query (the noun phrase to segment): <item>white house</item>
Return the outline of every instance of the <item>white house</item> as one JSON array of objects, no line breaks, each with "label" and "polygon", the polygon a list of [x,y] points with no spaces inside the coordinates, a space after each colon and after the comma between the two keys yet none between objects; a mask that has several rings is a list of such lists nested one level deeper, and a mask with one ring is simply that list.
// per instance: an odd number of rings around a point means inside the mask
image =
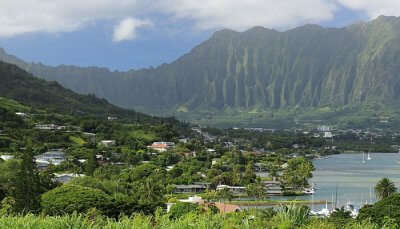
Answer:
[{"label": "white house", "polygon": [[36,156],[35,159],[36,163],[38,163],[44,166],[45,164],[49,164],[58,165],[65,161],[65,153],[60,151],[50,151],[43,154]]},{"label": "white house", "polygon": [[101,145],[105,147],[109,147],[114,146],[116,145],[116,141],[114,140],[103,140],[100,142],[100,146]]}]

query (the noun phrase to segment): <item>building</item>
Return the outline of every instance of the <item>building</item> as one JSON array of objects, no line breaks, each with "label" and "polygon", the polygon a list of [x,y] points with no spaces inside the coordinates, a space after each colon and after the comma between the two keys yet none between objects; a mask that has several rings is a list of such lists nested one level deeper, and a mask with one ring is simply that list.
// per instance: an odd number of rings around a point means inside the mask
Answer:
[{"label": "building", "polygon": [[35,129],[44,130],[66,130],[67,128],[67,126],[60,126],[53,124],[36,124],[35,127]]},{"label": "building", "polygon": [[118,120],[118,118],[113,116],[108,116],[107,119],[109,121],[113,121]]},{"label": "building", "polygon": [[199,193],[203,192],[207,190],[207,185],[203,184],[192,184],[190,185],[176,185],[175,188],[175,193]]},{"label": "building", "polygon": [[148,148],[155,150],[159,152],[165,152],[170,149],[175,147],[175,143],[171,142],[155,142],[150,146]]},{"label": "building", "polygon": [[61,183],[65,183],[73,179],[74,178],[79,177],[83,177],[86,175],[82,174],[65,173],[61,174],[55,173],[54,176],[55,174],[55,179],[56,181]]},{"label": "building", "polygon": [[24,118],[28,117],[28,114],[21,112],[17,112],[14,114],[20,117]]},{"label": "building", "polygon": [[16,158],[12,155],[1,155],[0,158],[5,161],[6,161]]},{"label": "building", "polygon": [[266,190],[266,193],[269,195],[281,195],[283,194],[283,190],[279,181],[265,181],[263,182]]},{"label": "building", "polygon": [[324,132],[324,138],[332,138],[333,136],[334,135],[330,132]]},{"label": "building", "polygon": [[46,164],[49,165],[49,164],[58,165],[65,161],[65,153],[60,151],[50,151],[43,154],[36,156],[35,158],[36,164],[37,162],[39,166],[45,166]]},{"label": "building", "polygon": [[103,140],[99,143],[101,146],[108,147],[114,146],[116,145],[116,141],[114,140]]},{"label": "building", "polygon": [[245,193],[246,191],[246,187],[240,186],[234,186],[222,185],[218,185],[216,189],[218,191],[222,190],[227,189],[231,192],[235,194]]}]

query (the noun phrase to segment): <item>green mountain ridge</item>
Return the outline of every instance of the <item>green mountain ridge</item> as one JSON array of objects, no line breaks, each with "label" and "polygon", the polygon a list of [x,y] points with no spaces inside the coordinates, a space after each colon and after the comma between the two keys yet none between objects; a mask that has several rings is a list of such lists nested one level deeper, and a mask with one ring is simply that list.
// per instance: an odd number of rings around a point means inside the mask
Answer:
[{"label": "green mountain ridge", "polygon": [[66,114],[100,117],[115,116],[125,118],[146,120],[157,119],[146,115],[117,107],[109,103],[104,99],[97,98],[93,95],[80,95],[68,89],[66,89],[56,82],[50,82],[37,78],[16,66],[4,62],[0,62],[0,79],[2,82],[0,85],[0,103],[1,107],[6,108],[15,112],[25,112],[31,108]]},{"label": "green mountain ridge", "polygon": [[51,67],[38,63],[27,63],[0,51],[0,60],[16,64],[27,71],[47,80],[55,80],[65,87],[84,94],[92,93],[99,97],[105,98],[115,105],[159,115],[175,115],[181,118],[201,123],[205,123],[256,124],[269,120],[273,122],[278,118],[289,120],[288,117],[300,119],[315,118],[326,118],[337,123],[340,117],[365,115],[365,118],[392,115],[396,118],[399,106],[400,88],[400,18],[381,16],[375,20],[365,23],[359,23],[343,28],[325,28],[315,25],[306,25],[283,32],[257,27],[244,32],[237,32],[230,30],[217,31],[212,37],[172,63],[153,68],[123,72],[112,72],[105,68],[64,66]]}]

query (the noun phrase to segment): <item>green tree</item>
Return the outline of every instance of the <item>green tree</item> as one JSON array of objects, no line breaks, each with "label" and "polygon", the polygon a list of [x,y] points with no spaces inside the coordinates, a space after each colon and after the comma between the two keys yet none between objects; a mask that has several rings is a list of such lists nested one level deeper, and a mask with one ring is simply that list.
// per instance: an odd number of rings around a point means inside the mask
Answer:
[{"label": "green tree", "polygon": [[242,183],[243,185],[247,185],[254,182],[256,178],[256,175],[254,171],[254,163],[253,161],[249,161],[246,167],[245,172],[243,176],[243,181]]},{"label": "green tree", "polygon": [[51,215],[57,215],[72,214],[75,210],[79,213],[86,213],[90,208],[95,208],[103,212],[107,212],[110,211],[111,201],[110,197],[105,193],[98,189],[91,188],[75,185],[63,185],[48,192],[43,194],[41,198],[41,202],[42,208],[44,213]]},{"label": "green tree", "polygon": [[394,183],[389,179],[387,178],[383,178],[379,181],[378,181],[375,187],[375,191],[377,199],[380,200],[381,200],[388,197],[396,192],[397,190]]},{"label": "green tree", "polygon": [[95,151],[93,149],[89,154],[88,161],[87,159],[86,166],[86,175],[92,176],[93,175],[95,171],[98,166],[96,155]]},{"label": "green tree", "polygon": [[40,197],[41,191],[40,178],[34,160],[31,142],[28,140],[25,151],[22,155],[22,160],[19,168],[16,174],[14,182],[13,198],[15,199],[15,207],[18,212],[35,212],[39,211],[40,207]]},{"label": "green tree", "polygon": [[190,203],[176,202],[171,208],[169,214],[170,218],[174,219],[178,219],[183,216],[191,212],[198,213],[202,212],[201,211],[201,207],[197,204]]},{"label": "green tree", "polygon": [[217,192],[217,198],[220,200],[222,200],[227,201],[225,200],[231,201],[234,197],[233,193],[229,190],[229,189],[225,188],[220,190]]},{"label": "green tree", "polygon": [[297,189],[303,188],[308,186],[308,180],[313,177],[312,173],[315,169],[311,161],[308,160],[303,157],[298,157],[296,158],[290,159],[287,163],[288,165],[283,174],[283,177],[286,184],[287,185],[291,186]]}]

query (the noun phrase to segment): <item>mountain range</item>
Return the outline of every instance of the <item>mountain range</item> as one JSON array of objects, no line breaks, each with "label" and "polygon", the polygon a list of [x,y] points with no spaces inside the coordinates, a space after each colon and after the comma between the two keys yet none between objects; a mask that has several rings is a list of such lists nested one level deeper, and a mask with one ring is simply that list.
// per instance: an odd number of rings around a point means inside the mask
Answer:
[{"label": "mountain range", "polygon": [[[9,101],[16,101],[34,109],[69,115],[86,116],[102,118],[106,118],[109,116],[132,120],[137,120],[149,122],[158,121],[158,119],[153,117],[136,112],[132,110],[123,109],[111,104],[106,99],[100,99],[93,95],[81,95],[63,87],[58,83],[53,81],[51,82],[40,79],[25,71],[15,65],[0,61],[0,79],[2,83],[0,85],[0,100],[6,104],[13,104]],[[19,110],[15,110],[15,106],[11,106],[15,112],[25,112],[25,109]]]},{"label": "mountain range", "polygon": [[172,115],[195,122],[222,125],[248,125],[273,124],[280,125],[280,121],[293,122],[301,120],[320,120],[324,122],[360,125],[364,125],[372,120],[397,122],[400,118],[400,105],[398,101],[400,94],[400,18],[382,16],[372,21],[354,24],[344,28],[326,28],[316,25],[307,25],[282,32],[261,27],[256,27],[244,32],[225,30],[218,31],[211,38],[170,64],[164,64],[158,67],[124,72],[112,71],[105,68],[66,66],[48,66],[38,63],[28,63],[0,49],[0,60],[14,64],[31,73],[46,80],[59,82],[63,86],[81,94],[92,94],[105,99],[116,105],[162,116]]}]

